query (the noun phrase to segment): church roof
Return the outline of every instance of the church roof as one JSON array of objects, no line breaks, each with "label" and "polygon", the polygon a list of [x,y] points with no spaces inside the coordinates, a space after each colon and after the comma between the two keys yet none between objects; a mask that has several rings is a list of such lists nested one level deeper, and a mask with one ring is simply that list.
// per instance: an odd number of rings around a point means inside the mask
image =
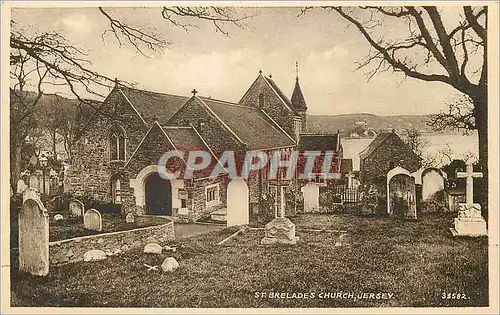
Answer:
[{"label": "church roof", "polygon": [[292,104],[288,98],[281,90],[278,86],[271,78],[263,76],[263,77],[269,84],[273,89],[276,92],[286,105],[292,109],[293,109]]},{"label": "church roof", "polygon": [[307,108],[305,100],[302,92],[300,86],[298,77],[297,77],[294,89],[292,95],[291,99],[291,103],[295,110],[303,111],[307,110]]},{"label": "church roof", "polygon": [[398,136],[393,132],[382,132],[377,135],[377,136],[364,150],[359,153],[359,156],[363,159],[369,156],[370,155],[379,147],[392,136],[394,135]]},{"label": "church roof", "polygon": [[301,134],[299,140],[298,149],[301,151],[309,150],[310,151],[337,151],[337,143],[339,140],[339,134]]},{"label": "church roof", "polygon": [[189,151],[199,150],[204,151],[208,149],[208,147],[192,127],[182,126],[162,126],[164,131],[170,139],[172,143],[178,150]]},{"label": "church roof", "polygon": [[248,149],[268,149],[295,146],[294,140],[292,139],[272,121],[258,108],[249,106],[245,106],[233,103],[207,98],[200,98],[231,131],[243,142],[247,145]]},{"label": "church roof", "polygon": [[166,123],[182,106],[189,98],[189,97],[168,94],[136,89],[120,85],[119,84],[119,89],[146,122],[148,125],[156,120],[161,124]]}]

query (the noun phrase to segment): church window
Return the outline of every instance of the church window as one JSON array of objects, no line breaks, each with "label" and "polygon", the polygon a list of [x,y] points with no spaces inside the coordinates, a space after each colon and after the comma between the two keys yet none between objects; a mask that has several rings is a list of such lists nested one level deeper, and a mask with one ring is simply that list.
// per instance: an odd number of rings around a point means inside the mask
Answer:
[{"label": "church window", "polygon": [[265,101],[264,96],[264,95],[262,92],[259,96],[258,103],[259,108],[263,108],[264,106]]},{"label": "church window", "polygon": [[115,160],[125,160],[125,137],[123,129],[117,126],[115,126],[110,130],[109,137],[109,144],[110,160],[114,161]]}]

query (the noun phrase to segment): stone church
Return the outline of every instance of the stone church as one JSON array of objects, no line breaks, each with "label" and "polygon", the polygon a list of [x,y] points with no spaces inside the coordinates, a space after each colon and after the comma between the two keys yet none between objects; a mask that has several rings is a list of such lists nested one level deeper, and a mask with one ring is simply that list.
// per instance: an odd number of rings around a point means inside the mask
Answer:
[{"label": "stone church", "polygon": [[[297,77],[291,99],[286,96],[271,77],[264,76],[260,70],[258,75],[239,102],[235,103],[199,96],[194,89],[190,97],[174,95],[135,89],[116,82],[114,87],[102,103],[95,118],[88,127],[78,146],[67,180],[71,193],[76,197],[84,197],[106,203],[120,204],[123,213],[165,215],[195,221],[208,213],[225,208],[227,198],[226,189],[231,179],[225,174],[216,177],[210,176],[210,171],[219,161],[221,154],[225,151],[235,151],[236,160],[241,160],[249,150],[261,150],[270,156],[276,153],[286,157],[292,150],[329,149],[335,151],[332,167],[334,172],[339,172],[342,158],[342,148],[339,135],[306,135],[307,105]],[[251,213],[259,214],[270,210],[263,208],[263,199],[272,200],[275,205],[286,204],[284,199],[300,199],[300,186],[305,184],[295,178],[286,182],[286,194],[280,194],[268,180],[269,166],[251,173],[245,181],[249,192],[249,205]],[[166,180],[158,174],[158,162],[164,153],[172,150],[183,152],[198,151],[209,152],[211,156],[210,167],[194,171],[192,178]],[[187,162],[182,154],[178,158],[170,159],[167,168],[173,171]],[[311,178],[316,178],[322,174],[312,174]]]}]

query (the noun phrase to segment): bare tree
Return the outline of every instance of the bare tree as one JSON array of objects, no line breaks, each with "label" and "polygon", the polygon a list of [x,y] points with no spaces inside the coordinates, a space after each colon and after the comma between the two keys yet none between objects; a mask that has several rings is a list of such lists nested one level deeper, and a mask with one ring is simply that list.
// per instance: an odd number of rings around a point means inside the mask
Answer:
[{"label": "bare tree", "polygon": [[[484,183],[484,207],[487,203],[488,137],[487,100],[487,24],[488,6],[477,7],[462,6],[460,18],[452,28],[446,27],[442,16],[443,11],[434,6],[415,7],[411,6],[388,7],[372,6],[361,7],[324,7],[336,13],[357,29],[369,45],[369,52],[366,60],[359,64],[359,68],[367,68],[369,77],[386,70],[401,73],[408,77],[430,82],[437,82],[446,84],[469,97],[473,105],[472,112],[475,123],[472,127],[478,130],[480,163],[485,174]],[[389,33],[390,28],[405,30],[405,34],[400,36],[399,32]]]},{"label": "bare tree", "polygon": [[[62,35],[49,30],[33,34],[23,29],[12,19],[10,37],[10,62],[11,84],[10,88],[11,110],[10,120],[11,152],[11,184],[14,191],[21,169],[21,153],[23,145],[26,144],[26,138],[36,125],[37,121],[34,116],[35,110],[43,94],[44,87],[48,85],[56,86],[69,90],[79,101],[80,112],[86,114],[81,117],[88,117],[89,108],[93,109],[93,115],[97,115],[99,110],[95,102],[85,99],[82,95],[89,94],[102,99],[105,95],[100,91],[106,90],[114,84],[116,80],[94,70],[84,51],[72,44]],[[248,17],[238,15],[234,9],[230,8],[208,7],[165,7],[159,9],[159,16],[176,27],[187,29],[194,26],[183,19],[196,19],[209,22],[219,31],[228,35],[223,26],[228,23],[240,26],[240,22]],[[160,35],[150,30],[143,30],[113,16],[113,9],[99,7],[98,10],[109,23],[109,30],[103,30],[103,38],[106,33],[111,32],[121,45],[130,44],[138,51],[144,54],[144,49],[155,50],[163,50],[169,42]],[[75,130],[71,131],[71,137],[67,129],[62,134],[67,137],[66,145],[71,147],[71,143],[80,132]],[[74,125],[83,128],[86,124],[80,122]],[[28,92],[35,89],[34,93]]]},{"label": "bare tree", "polygon": [[476,128],[474,113],[474,105],[470,97],[466,95],[464,95],[457,100],[454,100],[449,103],[447,111],[442,111],[436,114],[430,115],[427,124],[433,129],[437,131],[452,130],[462,131],[464,134],[468,134],[470,130],[475,130]]}]

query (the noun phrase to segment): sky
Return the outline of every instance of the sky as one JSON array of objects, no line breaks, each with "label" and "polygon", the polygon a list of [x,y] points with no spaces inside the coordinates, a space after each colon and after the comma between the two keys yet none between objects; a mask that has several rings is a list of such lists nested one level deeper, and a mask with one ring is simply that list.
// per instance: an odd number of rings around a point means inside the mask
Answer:
[{"label": "sky", "polygon": [[[446,103],[458,96],[454,89],[442,83],[421,81],[390,72],[378,74],[368,81],[364,70],[355,71],[357,65],[368,53],[368,44],[356,30],[335,13],[319,9],[298,17],[300,9],[295,7],[253,8],[238,9],[238,13],[252,16],[243,21],[243,27],[224,25],[230,35],[226,36],[217,31],[210,22],[186,21],[195,25],[188,32],[162,19],[160,8],[106,8],[108,12],[132,25],[156,32],[171,43],[163,52],[147,52],[148,58],[142,55],[129,45],[119,45],[112,35],[102,33],[109,28],[106,20],[96,8],[13,8],[11,19],[16,20],[16,27],[36,32],[47,30],[56,31],[63,35],[74,45],[85,50],[92,69],[110,77],[135,83],[138,88],[173,94],[188,95],[194,87],[201,95],[234,102],[238,102],[262,69],[264,75],[271,75],[284,93],[291,97],[296,75],[295,62],[299,63],[300,84],[308,106],[308,114],[331,114],[370,113],[380,115],[423,114],[435,113],[447,107]],[[387,34],[397,34],[405,31],[400,27],[387,27]],[[47,92],[58,92],[57,87],[46,87]]]}]

